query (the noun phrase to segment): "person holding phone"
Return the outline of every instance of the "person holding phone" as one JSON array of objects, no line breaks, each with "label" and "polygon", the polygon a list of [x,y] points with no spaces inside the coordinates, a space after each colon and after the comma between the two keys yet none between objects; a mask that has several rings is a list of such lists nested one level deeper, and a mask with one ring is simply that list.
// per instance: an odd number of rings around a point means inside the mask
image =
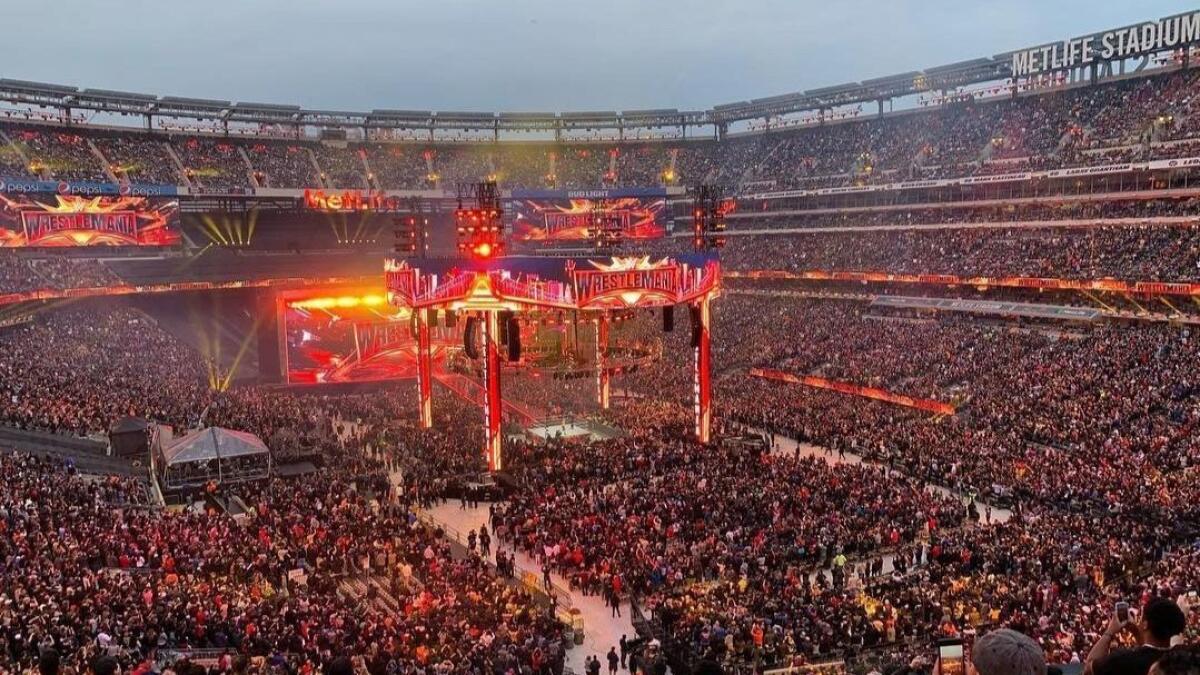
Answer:
[{"label": "person holding phone", "polygon": [[937,675],[966,675],[966,662],[964,656],[964,642],[960,639],[944,640],[939,642],[938,647]]},{"label": "person holding phone", "polygon": [[[1088,654],[1085,672],[1091,675],[1145,675],[1170,647],[1172,638],[1182,633],[1186,627],[1186,616],[1175,601],[1165,598],[1157,598],[1148,603],[1144,611],[1139,616],[1124,602],[1117,603],[1113,617],[1106,629]],[[1141,645],[1131,649],[1112,650],[1112,641],[1124,630],[1130,630]]]}]

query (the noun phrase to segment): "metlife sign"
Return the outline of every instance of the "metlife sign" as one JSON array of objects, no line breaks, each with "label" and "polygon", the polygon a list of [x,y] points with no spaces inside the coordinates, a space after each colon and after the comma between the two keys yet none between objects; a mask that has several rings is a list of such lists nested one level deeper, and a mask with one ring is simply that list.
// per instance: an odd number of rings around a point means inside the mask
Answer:
[{"label": "metlife sign", "polygon": [[1116,61],[1188,46],[1200,43],[1200,10],[1188,13],[1086,36],[1017,51],[1012,54],[1011,72],[1013,77],[1023,77],[1086,66],[1096,62]]}]

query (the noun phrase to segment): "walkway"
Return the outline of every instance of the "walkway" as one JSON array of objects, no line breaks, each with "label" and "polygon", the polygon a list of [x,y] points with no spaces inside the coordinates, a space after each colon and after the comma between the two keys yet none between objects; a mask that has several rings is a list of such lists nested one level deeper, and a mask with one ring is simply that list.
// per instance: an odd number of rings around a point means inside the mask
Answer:
[{"label": "walkway", "polygon": [[[587,656],[595,655],[600,658],[607,672],[605,656],[611,647],[618,647],[621,635],[626,635],[632,640],[636,634],[631,623],[628,602],[622,602],[621,617],[611,617],[611,610],[599,596],[584,596],[577,590],[569,590],[569,601],[572,607],[578,610],[584,624],[584,643],[566,652],[566,665],[576,673],[585,673],[584,661]],[[450,537],[457,535],[464,537],[469,530],[477,530],[488,521],[488,506],[485,502],[477,508],[461,509],[459,500],[449,500],[423,513],[442,526]],[[524,552],[519,550],[515,552],[518,576],[523,569],[541,578],[540,565]],[[570,589],[569,585],[561,575],[553,572],[551,580],[558,589]],[[514,551],[511,547],[494,536],[492,540],[498,551],[502,547],[507,551]]]}]

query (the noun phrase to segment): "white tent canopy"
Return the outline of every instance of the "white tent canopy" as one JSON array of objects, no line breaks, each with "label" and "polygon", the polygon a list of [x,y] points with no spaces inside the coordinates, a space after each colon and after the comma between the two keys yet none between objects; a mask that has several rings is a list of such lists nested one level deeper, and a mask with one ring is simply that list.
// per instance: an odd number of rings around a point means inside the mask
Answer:
[{"label": "white tent canopy", "polygon": [[218,427],[210,427],[191,432],[161,450],[157,468],[166,488],[177,488],[201,486],[213,480],[220,482],[238,482],[263,478],[269,475],[271,463],[270,451],[258,437],[252,434]]}]

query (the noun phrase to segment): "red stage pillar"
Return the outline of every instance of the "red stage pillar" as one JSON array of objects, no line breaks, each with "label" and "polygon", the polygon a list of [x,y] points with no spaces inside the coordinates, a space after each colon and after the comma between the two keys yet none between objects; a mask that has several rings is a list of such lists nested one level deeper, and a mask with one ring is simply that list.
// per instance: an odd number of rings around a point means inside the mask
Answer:
[{"label": "red stage pillar", "polygon": [[417,352],[418,374],[419,412],[420,427],[425,428],[433,427],[432,410],[432,379],[429,310],[420,308],[417,312]]},{"label": "red stage pillar", "polygon": [[502,470],[501,441],[501,425],[502,405],[500,373],[501,368],[499,346],[497,342],[499,335],[499,313],[495,311],[486,311],[484,339],[485,345],[484,376],[484,386],[485,446],[484,450],[488,465],[488,470],[494,472]]},{"label": "red stage pillar", "polygon": [[597,321],[596,350],[598,396],[598,403],[601,409],[609,410],[610,398],[610,383],[611,375],[605,364],[605,358],[608,342],[609,326],[607,313],[601,313]]},{"label": "red stage pillar", "polygon": [[696,436],[700,443],[709,443],[711,434],[711,353],[709,300],[706,296],[696,303],[699,321],[693,328],[697,333],[694,339],[695,350],[694,367],[694,400]]}]

